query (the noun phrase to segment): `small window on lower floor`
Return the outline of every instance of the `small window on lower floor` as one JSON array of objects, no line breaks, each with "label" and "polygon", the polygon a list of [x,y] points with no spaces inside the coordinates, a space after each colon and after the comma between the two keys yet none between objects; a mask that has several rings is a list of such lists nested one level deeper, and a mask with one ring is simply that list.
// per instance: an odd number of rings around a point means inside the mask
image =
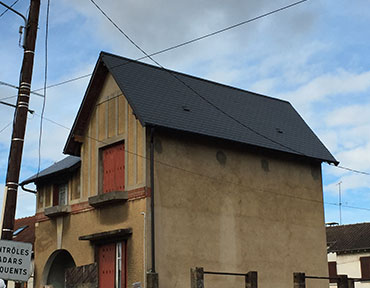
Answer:
[{"label": "small window on lower floor", "polygon": [[98,254],[99,276],[99,287],[104,288],[102,287],[126,288],[126,242],[117,242],[119,243],[114,243],[102,245],[98,247]]},{"label": "small window on lower floor", "polygon": [[53,206],[63,205],[67,205],[68,203],[68,183],[64,183],[62,184],[54,185],[53,192]]}]

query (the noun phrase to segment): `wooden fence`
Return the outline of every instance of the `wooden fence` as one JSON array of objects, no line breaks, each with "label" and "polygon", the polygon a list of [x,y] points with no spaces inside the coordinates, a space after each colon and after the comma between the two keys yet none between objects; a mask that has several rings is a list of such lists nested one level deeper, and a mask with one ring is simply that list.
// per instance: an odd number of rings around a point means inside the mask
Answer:
[{"label": "wooden fence", "polygon": [[214,275],[231,276],[238,277],[244,277],[245,279],[245,288],[257,288],[257,272],[255,271],[251,271],[247,273],[242,273],[222,272],[206,271],[201,267],[197,267],[195,268],[191,268],[191,288],[204,288],[204,276],[205,274]]}]

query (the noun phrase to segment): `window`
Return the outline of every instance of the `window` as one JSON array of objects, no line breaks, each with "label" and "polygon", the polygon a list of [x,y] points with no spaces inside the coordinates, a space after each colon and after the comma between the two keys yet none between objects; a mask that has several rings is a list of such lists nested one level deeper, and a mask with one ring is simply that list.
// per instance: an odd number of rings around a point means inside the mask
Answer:
[{"label": "window", "polygon": [[103,174],[102,181],[102,192],[106,193],[114,191],[124,191],[125,187],[125,150],[124,143],[120,143],[112,146],[107,147],[102,150],[102,170]]},{"label": "window", "polygon": [[362,278],[366,279],[370,279],[370,257],[360,257],[361,271]]},{"label": "window", "polygon": [[[332,278],[333,276],[333,278],[338,276],[337,273],[337,265],[336,261],[330,261],[332,262],[328,262],[329,273],[329,277]],[[336,280],[334,279],[330,279],[329,283],[336,283]]]},{"label": "window", "polygon": [[53,206],[56,206],[61,205],[61,206],[69,204],[68,203],[68,185],[67,183],[63,183],[63,184],[54,185],[53,192]]},{"label": "window", "polygon": [[126,288],[126,242],[119,242],[103,245],[98,247],[99,279],[99,287]]}]

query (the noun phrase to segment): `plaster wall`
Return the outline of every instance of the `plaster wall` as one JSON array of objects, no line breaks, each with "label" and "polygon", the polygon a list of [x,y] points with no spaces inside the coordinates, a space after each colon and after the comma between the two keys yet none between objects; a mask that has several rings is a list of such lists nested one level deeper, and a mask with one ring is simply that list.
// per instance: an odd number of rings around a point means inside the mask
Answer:
[{"label": "plaster wall", "polygon": [[[156,133],[155,144],[155,209],[156,241],[156,269],[159,274],[159,287],[164,288],[180,287],[190,288],[190,267],[203,267],[208,271],[242,272],[257,271],[259,280],[258,285],[262,288],[274,287],[279,288],[293,287],[293,272],[304,272],[308,275],[316,275],[327,276],[326,239],[322,198],[321,165],[276,154],[269,154],[216,141],[212,143],[209,139],[165,133]],[[241,287],[245,286],[243,278],[205,275],[205,287]],[[328,287],[328,281],[308,280],[306,287]]]},{"label": "plaster wall", "polygon": [[105,79],[94,109],[91,113],[81,148],[81,159],[82,163],[81,170],[81,183],[82,185],[80,201],[86,201],[87,198],[98,194],[100,189],[101,183],[99,167],[101,149],[105,147],[120,141],[124,141],[125,145],[125,190],[131,190],[145,186],[145,129],[136,118],[131,107],[110,73],[108,73]]},{"label": "plaster wall", "polygon": [[[107,209],[100,209],[63,217],[62,238],[62,242],[61,249],[67,250],[73,258],[77,266],[90,264],[95,262],[95,247],[88,241],[84,241],[78,240],[79,236],[119,229],[132,228],[132,235],[127,241],[127,257],[128,287],[131,287],[132,283],[137,282],[143,282],[144,264],[144,252],[143,248],[144,232],[144,218],[140,213],[146,211],[146,198],[137,200],[129,201],[123,205],[118,205],[112,206]],[[45,265],[50,256],[58,249],[57,244],[58,232],[56,220],[48,220],[37,223],[36,227],[35,256],[35,261],[36,287],[41,287]]]}]

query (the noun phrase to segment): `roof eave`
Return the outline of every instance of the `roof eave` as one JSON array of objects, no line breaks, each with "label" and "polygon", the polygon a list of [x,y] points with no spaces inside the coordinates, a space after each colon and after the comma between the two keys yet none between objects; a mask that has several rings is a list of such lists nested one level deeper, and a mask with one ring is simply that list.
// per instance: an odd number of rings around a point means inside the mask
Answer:
[{"label": "roof eave", "polygon": [[79,162],[71,166],[54,172],[49,174],[44,175],[37,177],[33,177],[33,176],[21,182],[19,185],[22,186],[32,183],[40,182],[48,179],[53,178],[59,175],[66,173],[70,173],[74,171],[80,167],[81,166],[81,162]]},{"label": "roof eave", "polygon": [[70,132],[62,153],[75,156],[80,156],[80,142],[76,141],[75,137],[82,136],[81,132],[85,130],[87,121],[90,117],[91,107],[95,104],[97,97],[94,97],[93,93],[99,93],[103,84],[103,80],[108,72],[102,60],[102,53],[100,53],[98,60],[91,77],[83,99],[71,130]]}]

